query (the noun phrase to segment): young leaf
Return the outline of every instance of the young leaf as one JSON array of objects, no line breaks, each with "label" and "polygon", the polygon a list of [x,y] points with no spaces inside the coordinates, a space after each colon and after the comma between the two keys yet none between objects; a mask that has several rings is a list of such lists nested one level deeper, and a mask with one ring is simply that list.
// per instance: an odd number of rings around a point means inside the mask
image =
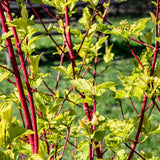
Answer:
[{"label": "young leaf", "polygon": [[23,5],[22,4],[21,14],[22,18],[26,20],[27,22],[28,18],[28,12],[25,6]]},{"label": "young leaf", "polygon": [[139,32],[143,31],[145,28],[146,23],[151,19],[149,18],[142,18],[138,20],[139,21],[133,22],[135,23],[131,25],[131,29],[130,30],[131,34],[137,35],[138,33],[139,35]]},{"label": "young leaf", "polygon": [[100,38],[98,42],[97,42],[95,46],[95,50],[97,51],[101,48],[103,43],[107,40],[108,36]]},{"label": "young leaf", "polygon": [[150,11],[151,12],[149,12],[152,20],[156,25],[156,17],[154,13]]},{"label": "young leaf", "polygon": [[83,14],[82,18],[79,19],[79,23],[85,26],[87,29],[90,28],[92,17],[88,8],[89,7],[85,7],[83,10]]},{"label": "young leaf", "polygon": [[118,159],[116,160],[126,160],[127,159],[127,155],[124,149],[122,149],[117,152],[117,157]]},{"label": "young leaf", "polygon": [[32,74],[36,77],[38,73],[38,68],[41,55],[33,55],[35,56],[30,55],[28,56],[30,63],[30,67]]},{"label": "young leaf", "polygon": [[111,133],[107,135],[106,140],[107,141],[105,141],[107,146],[110,147],[115,150],[115,149],[119,144],[122,140],[120,137],[116,136],[112,133]]},{"label": "young leaf", "polygon": [[110,63],[113,59],[114,55],[115,54],[111,52],[113,45],[109,45],[111,46],[106,46],[105,52],[107,53],[103,56],[104,62],[106,64]]}]

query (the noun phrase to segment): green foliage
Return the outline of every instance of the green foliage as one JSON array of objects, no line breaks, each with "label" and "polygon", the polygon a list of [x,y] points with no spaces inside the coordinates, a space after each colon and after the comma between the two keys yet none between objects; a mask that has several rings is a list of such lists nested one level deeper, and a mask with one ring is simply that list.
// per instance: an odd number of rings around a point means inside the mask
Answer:
[{"label": "green foliage", "polygon": [[[0,81],[5,80],[3,79],[8,79],[11,75],[10,71],[9,71],[6,69],[1,67],[0,70]],[[5,66],[3,67],[8,67],[6,66]]]},{"label": "green foliage", "polygon": [[[159,158],[154,156],[152,153],[144,151],[140,149],[137,151],[136,147],[142,145],[153,135],[160,134],[160,124],[153,124],[153,109],[160,111],[159,107],[160,85],[160,71],[157,56],[159,52],[158,43],[160,41],[158,27],[159,21],[154,13],[150,12],[150,18],[142,18],[130,24],[127,20],[122,20],[118,26],[112,25],[108,20],[106,15],[110,2],[98,5],[99,0],[83,0],[86,4],[83,10],[82,17],[76,22],[85,28],[85,34],[78,29],[73,29],[69,22],[70,18],[77,11],[76,6],[79,0],[32,0],[32,3],[41,4],[46,4],[56,9],[56,17],[52,16],[57,22],[56,26],[52,23],[47,27],[41,22],[44,29],[42,35],[34,36],[39,30],[33,22],[34,16],[29,17],[26,5],[22,0],[16,0],[20,8],[20,17],[14,17],[12,21],[8,20],[2,27],[8,27],[9,31],[0,35],[1,45],[1,51],[6,44],[7,46],[13,69],[9,69],[6,65],[0,65],[0,82],[6,79],[14,85],[13,93],[6,95],[0,92],[0,160],[17,159],[24,158],[28,160],[63,159],[67,148],[71,146],[74,150],[72,156],[78,160],[85,160],[97,158],[99,160],[103,160],[106,154],[108,159],[125,160],[129,157],[139,160],[142,156],[147,160],[151,159],[155,160]],[[103,80],[103,75],[108,68],[113,65],[114,55],[113,50],[115,44],[105,45],[109,37],[105,34],[117,35],[122,38],[127,45],[134,56],[132,72],[127,76],[119,71],[121,84],[107,79]],[[39,69],[39,64],[43,54],[35,54],[36,41],[47,34],[51,38],[52,42],[56,44],[57,51],[53,51],[53,57],[56,53],[61,56],[61,60],[60,64],[52,66],[55,75],[58,72],[57,80],[47,84],[46,80],[49,75],[55,77],[50,72],[42,73]],[[106,117],[99,113],[103,107],[109,107],[101,100],[111,98],[105,93],[109,93],[115,100],[119,101],[123,119],[113,118],[107,113]],[[130,45],[131,39],[146,47],[139,56],[136,54]],[[131,103],[127,110],[132,107],[133,111],[133,115],[127,115],[127,112],[122,102],[129,99]],[[59,38],[63,44],[57,43],[50,33],[55,30],[60,34]],[[155,27],[146,34],[145,27],[148,22],[153,22]],[[15,54],[16,46],[18,51],[20,62],[19,69],[16,65],[19,60],[15,61]],[[15,108],[19,110],[20,114],[20,118],[13,118],[13,112]],[[61,90],[62,82],[61,74],[63,74],[63,79],[67,86],[65,89]],[[96,70],[103,61],[103,69]],[[118,112],[118,105],[110,107]],[[63,63],[64,57],[68,59],[67,65]],[[153,33],[156,33],[155,40],[153,44]],[[73,42],[73,36],[77,40],[77,44]],[[3,10],[0,10],[1,16],[3,15]],[[105,20],[109,25],[103,24]],[[40,88],[45,86],[45,91]],[[119,2],[125,1],[123,0],[116,0]],[[25,75],[23,79],[21,72]],[[133,105],[139,101],[137,106]],[[2,25],[4,19],[1,18]],[[129,63],[128,67],[132,67]],[[133,103],[132,99],[136,100]],[[125,59],[125,66],[127,64]]]}]

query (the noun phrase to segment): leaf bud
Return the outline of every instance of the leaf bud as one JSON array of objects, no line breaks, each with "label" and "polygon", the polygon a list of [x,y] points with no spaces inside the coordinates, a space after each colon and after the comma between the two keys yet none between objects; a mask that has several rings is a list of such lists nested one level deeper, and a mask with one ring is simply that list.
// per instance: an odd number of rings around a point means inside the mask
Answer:
[{"label": "leaf bud", "polygon": [[80,126],[80,127],[84,129],[85,128],[85,124],[82,120],[78,119]]},{"label": "leaf bud", "polygon": [[93,126],[99,125],[98,124],[98,120],[96,114],[93,114],[92,122],[91,122]]}]

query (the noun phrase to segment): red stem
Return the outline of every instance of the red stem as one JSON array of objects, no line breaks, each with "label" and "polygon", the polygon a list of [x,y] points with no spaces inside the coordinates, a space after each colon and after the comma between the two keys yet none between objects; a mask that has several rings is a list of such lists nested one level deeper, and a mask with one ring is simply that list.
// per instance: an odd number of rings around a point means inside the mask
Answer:
[{"label": "red stem", "polygon": [[64,146],[62,151],[62,155],[61,160],[62,160],[66,146],[69,136],[70,132],[70,128],[68,128],[68,129],[65,141]]},{"label": "red stem", "polygon": [[146,46],[152,49],[153,49],[155,48],[143,42],[137,40],[129,36],[129,40],[130,39],[138,43]]},{"label": "red stem", "polygon": [[144,67],[141,62],[132,49],[129,44],[129,42],[127,42],[127,45],[131,52],[138,62],[144,71]]},{"label": "red stem", "polygon": [[[144,160],[146,159],[142,157],[139,153],[134,150],[133,151],[133,152],[143,159]],[[132,150],[132,149],[128,144],[124,143],[128,148]]]},{"label": "red stem", "polygon": [[48,128],[37,138],[39,139],[44,135],[46,134],[50,127],[49,125]]},{"label": "red stem", "polygon": [[86,37],[87,37],[89,30],[90,29],[86,30],[86,32],[81,43],[79,48],[75,56],[74,55],[74,59],[76,59],[82,47]]},{"label": "red stem", "polygon": [[[157,59],[158,49],[159,43],[156,39],[154,51],[154,55],[151,68],[150,76],[153,76],[155,65]],[[160,3],[159,5],[160,1],[158,0],[157,0],[157,4],[156,17],[155,33],[155,37],[159,37],[159,24],[158,24],[160,12]]]},{"label": "red stem", "polygon": [[[93,61],[86,67],[85,71],[83,72],[83,74],[82,74],[82,78],[84,77],[87,71],[93,62]],[[94,59],[93,59],[94,60]]]},{"label": "red stem", "polygon": [[[37,127],[36,118],[35,109],[34,105],[32,91],[30,90],[32,90],[29,83],[27,70],[25,64],[23,56],[19,42],[18,36],[16,31],[15,27],[11,26],[14,37],[16,44],[17,49],[19,56],[19,57],[23,71],[24,76],[26,85],[27,87],[28,94],[30,107],[31,111],[32,120],[33,128],[34,133],[35,131],[34,138],[34,152],[32,153],[37,154],[38,152],[38,138]],[[9,21],[13,21],[10,9],[8,2],[8,0],[4,0],[5,4],[5,9],[8,14]]]},{"label": "red stem", "polygon": [[134,110],[139,117],[139,114],[134,105],[131,98],[130,97],[130,102]]},{"label": "red stem", "polygon": [[12,73],[13,75],[14,73],[14,72],[8,68],[2,65],[0,65],[0,67],[5,69]]},{"label": "red stem", "polygon": [[72,86],[69,91],[67,95],[66,94],[66,99],[64,99],[61,106],[56,114],[55,118],[56,117],[57,117],[62,109],[63,106],[68,96],[71,92],[72,91],[74,86]]},{"label": "red stem", "polygon": [[144,96],[142,108],[141,117],[137,132],[133,145],[129,155],[128,160],[131,160],[133,156],[133,154],[137,145],[141,134],[141,130],[143,122],[145,110],[146,107],[147,97],[145,94]]},{"label": "red stem", "polygon": [[22,122],[24,129],[26,127],[25,124],[22,112],[21,108],[19,106],[19,110]]},{"label": "red stem", "polygon": [[54,95],[55,94],[54,91],[52,91],[44,80],[43,81],[43,82],[47,89]]},{"label": "red stem", "polygon": [[[75,79],[75,74],[76,74],[74,69],[76,65],[75,63],[73,50],[72,49],[72,43],[71,39],[70,28],[68,29],[67,34],[65,29],[71,26],[70,25],[69,22],[71,21],[69,19],[68,6],[66,6],[65,9],[65,19],[66,25],[64,31],[65,34],[66,32],[66,37],[64,34],[64,38],[65,38],[67,43],[66,44],[69,52],[69,56],[72,64],[73,74],[73,79]],[[67,3],[67,0],[66,1]]]},{"label": "red stem", "polygon": [[8,81],[9,82],[15,86],[16,88],[16,83],[11,80],[12,79],[7,79]]},{"label": "red stem", "polygon": [[58,21],[59,19],[56,17],[50,12],[42,5],[40,3],[41,8],[49,15],[54,19]]},{"label": "red stem", "polygon": [[[58,87],[59,82],[60,78],[60,76],[61,72],[58,72],[56,85],[54,90],[54,94],[55,93]],[[61,54],[60,67],[63,63],[64,54],[62,52]],[[63,49],[65,46],[65,44],[63,44]]]},{"label": "red stem", "polygon": [[[23,88],[21,79],[20,74],[18,68],[18,67],[14,53],[13,47],[12,44],[10,37],[6,38],[6,43],[8,47],[8,49],[9,57],[10,57],[13,70],[14,74],[15,72],[14,76],[18,90],[18,91],[20,98],[21,103],[23,110],[23,112],[24,114],[27,127],[29,129],[33,130],[31,120],[30,114],[28,109],[28,105],[27,104],[26,99]],[[8,28],[4,14],[3,7],[2,9],[2,5],[0,2],[0,17],[1,23],[4,33],[7,33],[9,31]],[[34,151],[34,140],[33,135],[29,135],[30,139],[30,143],[32,148],[33,153]]]}]

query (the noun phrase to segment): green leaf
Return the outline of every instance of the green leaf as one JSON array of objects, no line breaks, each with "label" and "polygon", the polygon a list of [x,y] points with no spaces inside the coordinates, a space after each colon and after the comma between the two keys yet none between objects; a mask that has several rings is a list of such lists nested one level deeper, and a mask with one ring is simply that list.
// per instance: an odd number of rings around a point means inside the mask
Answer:
[{"label": "green leaf", "polygon": [[1,102],[0,105],[0,120],[4,119],[6,121],[9,123],[11,123],[12,119],[12,110],[13,106],[12,102]]},{"label": "green leaf", "polygon": [[119,144],[122,140],[120,137],[116,136],[112,133],[111,133],[107,135],[106,140],[107,141],[105,141],[107,146],[113,148],[111,149],[115,149]]},{"label": "green leaf", "polygon": [[159,125],[151,131],[150,130],[149,135],[156,133],[159,133],[160,131],[160,125]]},{"label": "green leaf", "polygon": [[89,7],[85,7],[83,10],[83,14],[82,18],[79,19],[79,23],[85,26],[87,29],[91,27],[90,26],[92,21],[92,17],[88,8]]},{"label": "green leaf", "polygon": [[93,134],[93,140],[94,142],[98,142],[103,140],[105,136],[105,131],[101,130],[96,130]]},{"label": "green leaf", "polygon": [[71,35],[72,34],[78,39],[83,40],[83,38],[82,34],[80,30],[72,29],[70,31]]},{"label": "green leaf", "polygon": [[12,150],[8,150],[4,151],[0,151],[0,159],[3,160],[15,160],[14,153],[13,154]]},{"label": "green leaf", "polygon": [[42,0],[31,0],[32,2],[38,4],[42,4]]},{"label": "green leaf", "polygon": [[79,103],[88,103],[91,107],[93,104],[93,99],[87,96],[83,99],[81,99],[76,102]]},{"label": "green leaf", "polygon": [[119,137],[123,137],[123,139],[129,138],[128,137],[133,131],[135,123],[137,120],[137,118],[130,118],[129,120],[125,120],[121,121],[117,119],[112,119],[108,120],[108,124],[109,128],[113,134]]},{"label": "green leaf", "polygon": [[145,135],[149,135],[148,134],[151,128],[151,124],[150,123],[152,116],[148,118],[149,117],[144,116],[143,122],[142,131]]},{"label": "green leaf", "polygon": [[87,145],[88,146],[89,145],[89,141],[88,140],[85,140],[81,141],[78,145],[78,151],[84,150],[82,149]]},{"label": "green leaf", "polygon": [[38,69],[39,63],[41,56],[42,55],[32,55],[34,56],[30,55],[28,56],[30,63],[30,68],[33,75],[34,76],[36,77],[38,73]]},{"label": "green leaf", "polygon": [[23,135],[28,136],[30,134],[34,134],[34,132],[30,130],[27,130],[27,129],[20,126],[17,126],[13,124],[11,124],[7,130],[7,134],[5,135],[7,135],[6,139],[6,143],[9,144],[10,144],[16,139],[23,136]]},{"label": "green leaf", "polygon": [[120,99],[129,97],[129,94],[124,90],[120,90],[116,92],[116,96],[115,97],[116,99]]},{"label": "green leaf", "polygon": [[133,22],[135,23],[131,25],[130,33],[131,31],[131,33],[136,35],[140,33],[139,32],[143,31],[145,28],[146,23],[151,19],[149,18],[142,18],[138,20],[139,21]]},{"label": "green leaf", "polygon": [[156,17],[154,13],[150,11],[151,12],[149,12],[152,20],[156,25]]},{"label": "green leaf", "polygon": [[97,29],[99,32],[106,33],[106,30],[108,33],[109,29],[106,24],[100,24],[102,23],[98,24]]},{"label": "green leaf", "polygon": [[126,160],[127,159],[127,155],[124,149],[122,149],[117,152],[117,157],[118,159],[116,160]]},{"label": "green leaf", "polygon": [[91,82],[91,81],[83,79],[79,79],[75,80],[71,80],[71,84],[75,86],[78,90],[87,94],[88,95],[90,95],[95,94],[95,90],[92,83]]},{"label": "green leaf", "polygon": [[97,86],[96,85],[96,90],[103,89],[108,89],[113,87],[117,85],[115,82],[105,82],[101,84]]},{"label": "green leaf", "polygon": [[25,159],[27,160],[46,160],[44,159],[38,154],[34,154],[29,157]]},{"label": "green leaf", "polygon": [[45,114],[47,110],[48,106],[49,107],[51,103],[51,97],[40,91],[36,92],[35,92],[33,96],[34,96],[35,101],[35,105],[37,109]]},{"label": "green leaf", "polygon": [[104,37],[103,37],[99,39],[95,46],[96,53],[100,48],[101,48],[103,43],[108,39],[108,36]]},{"label": "green leaf", "polygon": [[106,46],[105,52],[106,52],[104,56],[103,57],[105,65],[106,64],[110,63],[113,59],[114,55],[115,54],[111,52],[113,45],[109,45],[111,46]]},{"label": "green leaf", "polygon": [[15,19],[12,21],[8,22],[8,24],[13,26],[23,28],[21,29],[26,29],[27,25],[27,20],[26,20],[23,18],[18,18],[20,19]]},{"label": "green leaf", "polygon": [[29,83],[31,86],[32,87],[38,88],[41,84],[43,80],[43,78],[44,78],[50,75],[50,73],[45,73],[47,74],[43,73],[38,73],[36,77],[33,78],[31,75],[29,78]]},{"label": "green leaf", "polygon": [[159,43],[160,41],[160,37],[156,37],[156,39]]},{"label": "green leaf", "polygon": [[[158,157],[154,157],[152,153],[150,152],[146,152],[142,151],[141,150],[140,155],[147,160],[159,160],[159,158]],[[136,159],[139,160],[141,160],[141,158]]]},{"label": "green leaf", "polygon": [[13,32],[11,31],[9,31],[4,33],[1,35],[2,40],[3,39],[5,39],[12,36],[13,34]]},{"label": "green leaf", "polygon": [[78,149],[76,150],[80,151],[78,153],[78,159],[81,160],[88,160],[89,154],[89,141],[88,140],[84,140],[80,142],[78,146]]},{"label": "green leaf", "polygon": [[26,6],[22,5],[21,14],[22,18],[26,20],[27,22],[28,18],[28,12],[26,8]]},{"label": "green leaf", "polygon": [[35,41],[36,41],[42,37],[44,35],[42,34],[43,35],[34,36],[33,38],[29,39],[27,47],[29,54],[30,56],[32,52],[33,52],[35,48]]},{"label": "green leaf", "polygon": [[[153,28],[148,34],[143,32],[143,34],[147,42],[147,44],[152,45],[152,41],[153,33]],[[147,48],[146,46],[147,50],[152,52],[152,49],[148,47]]]},{"label": "green leaf", "polygon": [[98,96],[98,97],[102,95],[106,90],[104,89],[110,89],[111,91],[115,91],[116,90],[115,87],[116,83],[114,82],[105,82],[97,86],[95,86],[96,92],[96,96]]},{"label": "green leaf", "polygon": [[[5,79],[8,79],[11,75],[10,71],[7,70],[7,69],[0,67],[0,82]],[[4,67],[9,68],[7,66],[3,65]]]},{"label": "green leaf", "polygon": [[67,75],[67,71],[68,72],[66,68],[63,66],[60,66],[56,67],[51,67],[54,69],[58,71],[59,72],[64,73],[62,74]]},{"label": "green leaf", "polygon": [[46,142],[41,141],[39,144],[39,148],[38,151],[39,155],[38,153],[39,157],[41,157],[42,160],[46,160],[45,156],[46,156],[47,151],[47,147]]}]

